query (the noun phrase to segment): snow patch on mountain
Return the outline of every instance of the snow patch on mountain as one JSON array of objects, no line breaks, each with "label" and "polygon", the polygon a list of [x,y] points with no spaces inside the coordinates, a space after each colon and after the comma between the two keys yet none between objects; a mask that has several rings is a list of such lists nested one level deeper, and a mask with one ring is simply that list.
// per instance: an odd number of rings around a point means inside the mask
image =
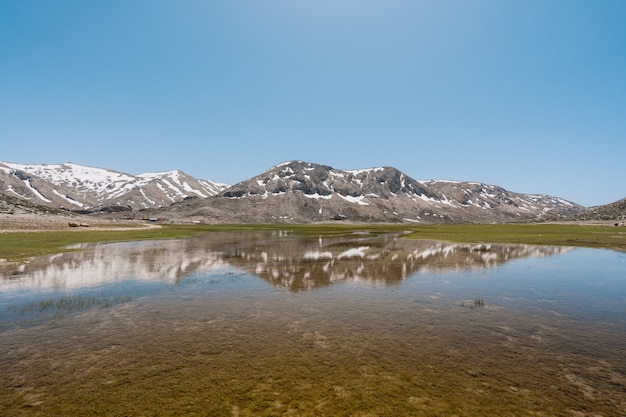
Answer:
[{"label": "snow patch on mountain", "polygon": [[361,205],[368,205],[370,204],[364,201],[363,201],[366,197],[365,195],[353,196],[349,196],[351,195],[346,196],[339,194],[338,193],[339,197],[340,197],[349,202],[354,203]]},{"label": "snow patch on mountain", "polygon": [[55,184],[63,184],[80,187],[92,191],[101,192],[109,189],[122,187],[129,182],[135,180],[135,177],[115,171],[83,166],[71,163],[56,165],[53,164],[31,165],[6,163],[4,164],[16,170],[19,170]]}]

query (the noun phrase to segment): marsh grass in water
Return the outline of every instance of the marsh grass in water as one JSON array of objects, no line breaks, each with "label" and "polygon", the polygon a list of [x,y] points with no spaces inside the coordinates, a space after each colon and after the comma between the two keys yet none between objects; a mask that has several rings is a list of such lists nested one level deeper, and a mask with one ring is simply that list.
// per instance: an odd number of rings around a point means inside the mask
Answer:
[{"label": "marsh grass in water", "polygon": [[474,309],[473,308],[485,307],[485,303],[483,298],[479,298],[472,301],[462,301],[458,304],[462,307]]},{"label": "marsh grass in water", "polygon": [[7,327],[25,325],[35,325],[51,319],[56,320],[61,318],[68,314],[79,312],[95,307],[102,307],[104,308],[123,303],[132,301],[132,296],[128,295],[121,295],[113,297],[101,297],[77,295],[64,295],[58,298],[52,297],[36,301],[31,301],[22,305],[11,304],[6,309],[8,316],[4,322],[0,321],[0,329]]}]

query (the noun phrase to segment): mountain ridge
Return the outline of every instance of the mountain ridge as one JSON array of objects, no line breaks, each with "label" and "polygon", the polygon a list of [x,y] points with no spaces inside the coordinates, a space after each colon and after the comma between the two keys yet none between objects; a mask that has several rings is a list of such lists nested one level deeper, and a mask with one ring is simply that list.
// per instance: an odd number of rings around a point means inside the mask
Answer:
[{"label": "mountain ridge", "polygon": [[162,212],[167,217],[188,217],[204,222],[241,222],[245,223],[306,222],[321,222],[331,220],[347,220],[359,222],[462,223],[505,222],[555,219],[584,210],[582,206],[557,197],[515,193],[496,186],[473,182],[443,181],[418,181],[392,167],[382,167],[354,170],[340,170],[329,166],[296,160],[275,165],[265,172],[230,187],[211,198],[177,203]]},{"label": "mountain ridge", "polygon": [[73,163],[57,164],[21,164],[0,162],[0,192],[40,204],[73,211],[91,212],[102,211],[129,211],[167,206],[191,196],[208,197],[222,191],[227,185],[207,180],[198,180],[179,170],[133,175],[112,170],[85,166]]},{"label": "mountain ridge", "polygon": [[563,198],[539,194],[526,194],[509,191],[501,187],[472,181],[434,180],[417,180],[391,166],[346,170],[336,169],[330,166],[297,160],[278,163],[260,174],[230,186],[212,181],[196,179],[179,170],[133,175],[106,169],[89,167],[72,163],[31,165],[0,162],[0,193],[47,206],[82,213],[105,213],[132,212],[132,216],[141,212],[141,217],[164,217],[175,221],[265,223],[289,222],[304,223],[343,220],[362,222],[457,223],[521,222],[572,219],[585,212],[586,208]]}]

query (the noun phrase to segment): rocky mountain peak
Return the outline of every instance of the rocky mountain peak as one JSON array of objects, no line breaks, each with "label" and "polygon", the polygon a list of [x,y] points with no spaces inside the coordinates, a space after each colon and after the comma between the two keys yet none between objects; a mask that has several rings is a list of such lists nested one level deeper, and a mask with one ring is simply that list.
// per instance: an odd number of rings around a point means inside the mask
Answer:
[{"label": "rocky mountain peak", "polygon": [[436,194],[427,189],[423,184],[407,176],[395,168],[385,167],[354,170],[339,170],[327,165],[322,165],[300,161],[291,161],[274,166],[264,173],[246,181],[240,182],[222,193],[223,197],[238,198],[249,196],[267,196],[290,192],[300,193],[310,198],[329,198],[335,194],[345,198],[362,200],[370,198],[377,198],[388,199],[401,194],[414,197],[438,198]]}]

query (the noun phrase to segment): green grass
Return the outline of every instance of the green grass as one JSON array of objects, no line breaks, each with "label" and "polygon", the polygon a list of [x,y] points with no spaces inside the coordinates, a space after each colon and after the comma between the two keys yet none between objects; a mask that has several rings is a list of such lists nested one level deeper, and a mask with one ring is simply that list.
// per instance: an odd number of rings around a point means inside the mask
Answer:
[{"label": "green grass", "polygon": [[428,239],[472,243],[502,243],[589,247],[594,247],[626,250],[626,227],[595,226],[564,224],[495,224],[493,225],[437,225],[416,227],[408,237],[414,239]]},{"label": "green grass", "polygon": [[626,227],[565,224],[489,224],[437,225],[377,224],[373,225],[365,224],[358,225],[346,223],[329,223],[327,224],[278,225],[233,225],[203,226],[208,230],[290,230],[301,235],[331,235],[335,236],[350,235],[360,232],[366,232],[372,235],[396,232],[407,232],[404,237],[412,239],[431,240],[470,243],[497,243],[565,246],[592,247],[626,250]]},{"label": "green grass", "polygon": [[23,261],[31,257],[73,250],[70,246],[85,243],[129,241],[186,237],[197,234],[221,231],[254,230],[289,230],[296,234],[338,236],[366,232],[373,235],[395,232],[409,232],[405,236],[412,239],[432,240],[471,243],[499,243],[594,247],[626,250],[626,227],[593,226],[562,224],[447,225],[358,225],[343,223],[328,223],[330,224],[277,225],[166,225],[161,228],[111,231],[65,231],[10,233],[0,234],[0,259],[11,261]]},{"label": "green grass", "polygon": [[177,225],[151,229],[96,231],[83,230],[79,231],[52,231],[32,232],[0,233],[0,259],[5,259],[9,261],[22,261],[35,256],[76,250],[69,247],[74,245],[88,243],[132,241],[151,239],[158,239],[182,237],[193,235],[203,231],[194,226]]}]

